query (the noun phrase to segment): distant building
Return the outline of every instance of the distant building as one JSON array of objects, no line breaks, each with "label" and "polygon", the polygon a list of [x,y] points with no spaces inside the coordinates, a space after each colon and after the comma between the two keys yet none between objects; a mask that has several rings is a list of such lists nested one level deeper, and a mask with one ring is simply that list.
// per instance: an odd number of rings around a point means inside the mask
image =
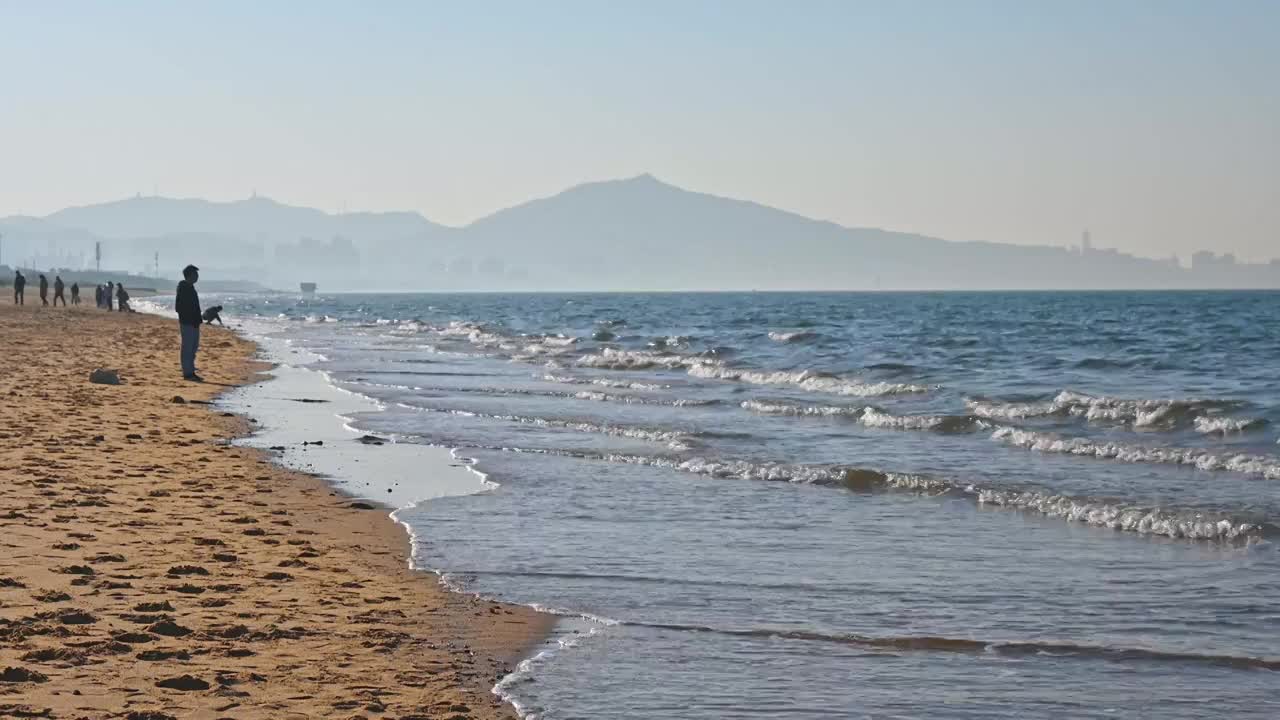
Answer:
[{"label": "distant building", "polygon": [[1230,267],[1237,264],[1236,257],[1231,253],[1226,253],[1220,256],[1210,251],[1198,251],[1192,255],[1192,270],[1204,270],[1218,268]]}]

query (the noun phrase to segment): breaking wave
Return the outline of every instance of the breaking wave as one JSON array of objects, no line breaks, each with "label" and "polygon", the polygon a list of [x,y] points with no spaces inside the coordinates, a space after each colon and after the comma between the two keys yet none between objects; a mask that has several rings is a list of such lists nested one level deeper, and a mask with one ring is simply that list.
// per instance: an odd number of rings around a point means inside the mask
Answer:
[{"label": "breaking wave", "polygon": [[1153,429],[1169,429],[1185,425],[1211,413],[1240,406],[1238,401],[1218,400],[1168,399],[1163,400],[1125,399],[1097,396],[1065,390],[1048,402],[1008,403],[977,399],[966,401],[972,413],[981,417],[1007,420],[1054,416],[1065,417],[1080,417],[1091,422],[1106,422],[1131,425],[1136,428]]},{"label": "breaking wave", "polygon": [[1202,449],[1167,447],[1145,447],[1121,443],[1092,441],[1084,438],[1066,438],[1051,434],[1003,426],[993,433],[992,439],[1034,451],[1110,459],[1136,463],[1154,463],[1184,465],[1210,471],[1229,471],[1271,479],[1280,479],[1280,460],[1274,457],[1248,454],[1218,454]]},{"label": "breaking wave", "polygon": [[782,332],[774,331],[768,333],[768,337],[775,342],[786,343],[790,343],[805,342],[819,338],[820,334],[813,331],[800,331]]},{"label": "breaking wave", "polygon": [[760,414],[769,415],[804,416],[839,417],[860,418],[868,408],[864,406],[809,406],[759,400],[747,400],[739,403],[743,409]]},{"label": "breaking wave", "polygon": [[775,415],[823,417],[848,417],[868,427],[905,430],[924,430],[944,432],[965,432],[991,426],[982,419],[969,415],[894,415],[870,406],[813,406],[755,400],[747,400],[740,404],[743,409],[761,414]]},{"label": "breaking wave", "polygon": [[718,364],[704,362],[691,365],[688,371],[690,375],[703,378],[727,380],[760,385],[791,385],[807,391],[862,397],[930,392],[934,387],[915,384],[882,382],[866,383],[810,370],[798,371],[760,371],[731,368]]},{"label": "breaking wave", "polygon": [[1068,496],[1041,489],[992,488],[972,483],[961,483],[920,474],[887,472],[875,469],[833,465],[806,465],[697,457],[687,459],[631,454],[601,454],[553,450],[532,450],[505,448],[512,451],[571,456],[583,459],[656,467],[725,479],[783,482],[841,488],[861,492],[892,490],[934,495],[946,494],[970,500],[981,506],[1029,512],[1065,521],[1137,534],[1191,540],[1226,541],[1247,541],[1280,535],[1280,528],[1268,521],[1190,508],[1145,506],[1116,499]]},{"label": "breaking wave", "polygon": [[576,385],[593,385],[617,389],[646,390],[655,390],[668,389],[669,385],[612,379],[608,378],[589,378],[550,374],[542,375],[543,380],[556,383]]},{"label": "breaking wave", "polygon": [[1225,434],[1240,433],[1260,428],[1266,424],[1266,420],[1255,418],[1240,418],[1221,416],[1203,416],[1194,418],[1194,426],[1196,431],[1205,434]]},{"label": "breaking wave", "polygon": [[703,433],[632,426],[626,426],[565,419],[497,413],[487,413],[467,410],[435,408],[405,403],[396,403],[401,407],[412,411],[438,413],[515,423],[543,428],[560,429],[578,432],[599,434],[664,443],[672,450],[688,450],[696,442],[695,437]]},{"label": "breaking wave", "polygon": [[605,348],[598,353],[584,355],[576,360],[577,364],[584,367],[613,370],[668,369],[690,368],[707,361],[697,357],[656,351],[623,350],[612,348]]}]

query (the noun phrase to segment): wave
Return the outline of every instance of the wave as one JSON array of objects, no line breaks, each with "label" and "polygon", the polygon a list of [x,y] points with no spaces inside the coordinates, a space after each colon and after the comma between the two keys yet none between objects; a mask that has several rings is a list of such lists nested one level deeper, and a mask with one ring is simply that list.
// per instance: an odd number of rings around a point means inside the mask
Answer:
[{"label": "wave", "polygon": [[990,427],[987,423],[974,416],[968,415],[918,415],[896,416],[869,406],[858,421],[864,425],[871,427],[910,430],[926,430],[942,432],[966,432],[981,428]]},{"label": "wave", "polygon": [[1208,471],[1229,471],[1271,479],[1280,479],[1280,458],[1246,454],[1216,454],[1208,450],[1171,447],[1146,447],[1113,442],[1099,442],[1081,438],[1066,438],[1051,434],[1003,426],[993,433],[992,439],[1034,451],[1120,460],[1125,462],[1185,465]]},{"label": "wave", "polygon": [[794,386],[808,391],[860,397],[882,395],[921,393],[929,392],[937,387],[906,383],[878,382],[866,383],[813,370],[787,371],[755,370],[729,367],[723,361],[700,356],[654,351],[605,348],[599,352],[581,356],[575,362],[580,366],[596,369],[619,370],[685,370],[693,377],[741,382],[750,384]]},{"label": "wave", "polygon": [[1091,422],[1107,422],[1131,425],[1136,428],[1151,429],[1172,429],[1189,423],[1212,412],[1238,407],[1243,403],[1229,400],[1195,399],[1126,399],[1090,395],[1064,389],[1049,402],[1007,403],[982,399],[973,399],[966,401],[972,413],[981,417],[1007,420],[1054,416],[1065,417],[1080,417]]},{"label": "wave", "polygon": [[674,407],[701,407],[719,404],[720,401],[712,399],[706,400],[679,398],[668,400],[641,397],[630,395],[620,395],[597,391],[581,391],[570,395],[575,399],[628,404]]},{"label": "wave", "polygon": [[1080,369],[1126,369],[1139,364],[1140,360],[1116,360],[1105,358],[1090,357],[1078,361],[1071,366]]},{"label": "wave", "polygon": [[[337,377],[336,382],[346,385],[418,392],[449,394],[453,393],[469,395],[510,396],[552,398],[575,400],[586,400],[627,404],[672,407],[697,407],[717,405],[722,401],[714,399],[701,399],[679,398],[670,399],[645,397],[584,390],[576,392],[503,387],[464,387],[409,385],[375,382],[362,378],[345,379]],[[465,375],[452,372],[431,373],[426,372],[393,373],[395,374],[433,376],[486,376],[491,374],[478,373]]]},{"label": "wave", "polygon": [[469,410],[436,408],[401,402],[397,406],[413,411],[438,413],[515,423],[543,428],[560,429],[586,433],[600,434],[665,443],[672,450],[687,450],[696,442],[695,437],[714,435],[710,433],[615,425],[576,420],[473,411]]},{"label": "wave", "polygon": [[694,377],[728,380],[761,385],[791,385],[808,391],[860,397],[900,394],[925,393],[936,388],[929,386],[914,384],[882,382],[866,383],[810,370],[798,371],[759,371],[731,368],[719,364],[702,363],[689,366],[688,373]]},{"label": "wave", "polygon": [[870,406],[811,406],[755,400],[747,400],[740,404],[741,408],[761,414],[774,415],[825,417],[848,417],[868,427],[905,430],[926,430],[944,432],[965,432],[990,426],[986,422],[972,415],[894,415]]},{"label": "wave", "polygon": [[819,338],[820,334],[813,331],[797,331],[783,332],[773,331],[768,333],[768,337],[775,342],[786,343],[792,343],[805,342]]},{"label": "wave", "polygon": [[605,348],[599,352],[579,357],[576,361],[578,365],[591,368],[615,370],[668,369],[690,368],[708,362],[698,357],[663,352],[630,350],[611,348]]},{"label": "wave", "polygon": [[1194,418],[1194,426],[1196,431],[1205,434],[1225,434],[1240,433],[1260,428],[1267,424],[1266,420],[1258,418],[1241,418],[1222,416],[1203,416]]},{"label": "wave", "polygon": [[834,634],[792,629],[751,628],[747,629],[729,629],[689,624],[625,621],[621,624],[664,630],[718,634],[739,637],[771,638],[832,643],[894,652],[908,651],[968,653],[989,653],[1014,657],[1037,656],[1070,657],[1111,661],[1139,661],[1193,663],[1242,669],[1280,671],[1280,658],[1272,658],[1159,650],[1146,648],[1080,644],[1071,642],[985,640],[922,635],[900,636],[870,636],[855,634]]},{"label": "wave", "polygon": [[758,400],[747,400],[740,403],[740,407],[746,410],[760,414],[771,415],[834,417],[846,417],[859,418],[868,408],[864,406],[810,406]]},{"label": "wave", "polygon": [[541,379],[551,382],[575,385],[593,385],[618,389],[645,390],[656,390],[669,389],[669,385],[603,378],[589,378],[550,374],[544,374]]},{"label": "wave", "polygon": [[888,472],[877,469],[837,465],[808,465],[696,457],[687,459],[669,457],[615,453],[605,454],[572,450],[489,447],[493,450],[571,457],[579,459],[654,467],[724,479],[794,483],[844,489],[857,492],[903,491],[933,496],[948,495],[970,500],[980,506],[1030,512],[1066,521],[1137,534],[1187,540],[1245,542],[1280,536],[1280,527],[1268,520],[1190,508],[1168,507],[1148,507],[1118,499],[1067,496],[1040,489],[992,488],[972,483],[957,482],[921,474]]}]

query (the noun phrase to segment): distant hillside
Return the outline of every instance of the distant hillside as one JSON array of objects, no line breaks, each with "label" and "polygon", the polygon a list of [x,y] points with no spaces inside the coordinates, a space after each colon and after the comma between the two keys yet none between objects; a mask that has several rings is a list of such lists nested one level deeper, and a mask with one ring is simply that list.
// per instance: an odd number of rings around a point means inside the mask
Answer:
[{"label": "distant hillside", "polygon": [[105,269],[149,270],[160,254],[160,275],[173,275],[186,261],[200,264],[207,274],[293,288],[302,280],[319,282],[324,289],[444,290],[957,289],[1280,287],[1280,265],[1239,265],[1213,257],[1206,267],[1187,270],[1176,264],[1105,251],[953,241],[873,228],[848,228],[754,203],[684,190],[647,175],[627,179],[589,183],[497,212],[462,228],[445,227],[412,212],[333,214],[259,198],[231,202],[143,197],[59,211],[45,218],[14,217],[0,220],[7,258],[48,257],[36,267],[73,266],[102,241]]},{"label": "distant hillside", "polygon": [[354,235],[380,240],[399,239],[430,231],[438,226],[416,213],[411,212],[330,214],[316,209],[286,205],[261,196],[232,202],[140,196],[119,201],[61,210],[43,218],[49,223],[66,228],[81,228],[107,239],[128,239],[194,232],[291,241],[301,236],[324,238],[337,234]]}]

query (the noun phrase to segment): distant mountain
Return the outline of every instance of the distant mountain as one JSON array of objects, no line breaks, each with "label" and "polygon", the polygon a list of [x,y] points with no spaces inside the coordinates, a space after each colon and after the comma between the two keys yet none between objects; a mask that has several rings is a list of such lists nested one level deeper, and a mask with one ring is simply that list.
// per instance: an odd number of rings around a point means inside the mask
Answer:
[{"label": "distant mountain", "polygon": [[680,189],[646,174],[628,179],[587,183],[501,211],[461,228],[445,227],[412,212],[333,214],[256,197],[234,202],[143,197],[63,210],[43,218],[16,217],[0,220],[7,258],[48,255],[44,266],[72,262],[102,241],[105,267],[148,269],[159,252],[162,274],[173,274],[183,263],[195,262],[215,274],[291,288],[303,280],[320,282],[323,289],[521,290],[876,289],[969,289],[1247,287],[1280,287],[1280,264],[1242,265],[1214,260],[1212,268],[1187,270],[1170,261],[1159,261],[1108,251],[953,241],[873,228],[849,228],[754,203]]},{"label": "distant mountain", "polygon": [[64,209],[43,218],[48,222],[61,227],[86,229],[106,239],[132,239],[194,232],[236,236],[245,239],[261,237],[281,241],[295,241],[301,236],[325,238],[335,235],[358,235],[380,240],[399,239],[430,231],[439,227],[417,213],[409,212],[331,214],[316,209],[286,205],[264,197],[257,197],[231,202],[139,196],[134,198],[94,205]]},{"label": "distant mountain", "polygon": [[1168,263],[1115,254],[1080,255],[1061,248],[951,242],[937,238],[872,228],[849,228],[754,203],[683,190],[646,174],[631,179],[583,184],[558,194],[495,213],[468,226],[462,233],[469,251],[502,258],[508,263],[527,268],[549,286],[579,289],[632,288],[662,290],[717,288],[746,289],[958,289],[1074,287],[1172,287],[1187,282],[1182,271]]}]

